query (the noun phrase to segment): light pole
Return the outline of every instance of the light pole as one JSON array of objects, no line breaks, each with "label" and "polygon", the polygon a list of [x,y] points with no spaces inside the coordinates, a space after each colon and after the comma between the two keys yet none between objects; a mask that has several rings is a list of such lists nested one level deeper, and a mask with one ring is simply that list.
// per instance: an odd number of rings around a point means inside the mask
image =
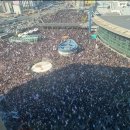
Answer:
[{"label": "light pole", "polygon": [[91,33],[91,29],[92,19],[92,7],[90,7],[88,13],[88,26],[87,24],[88,28],[89,33]]},{"label": "light pole", "polygon": [[89,35],[88,34],[89,37],[89,42],[90,44],[90,39],[91,31],[92,19],[93,7],[92,5],[89,9],[88,14],[88,26],[87,24]]}]

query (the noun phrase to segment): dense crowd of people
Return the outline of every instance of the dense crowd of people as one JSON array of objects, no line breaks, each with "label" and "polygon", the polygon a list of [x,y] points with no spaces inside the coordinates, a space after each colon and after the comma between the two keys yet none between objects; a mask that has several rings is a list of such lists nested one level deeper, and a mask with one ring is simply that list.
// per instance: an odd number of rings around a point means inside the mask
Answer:
[{"label": "dense crowd of people", "polygon": [[[128,59],[124,58],[103,45],[100,40],[96,41],[89,40],[89,35],[86,29],[47,29],[41,28],[40,32],[45,38],[37,43],[32,44],[20,43],[19,44],[6,42],[0,42],[0,94],[5,94],[5,103],[3,103],[3,108],[6,113],[15,112],[17,117],[7,116],[5,123],[8,129],[9,130],[54,130],[129,130],[129,121],[128,117],[129,109],[129,105],[127,101],[129,97],[130,87],[130,64]],[[75,40],[79,46],[79,51],[75,54],[65,57],[60,55],[57,50],[58,45],[63,41],[65,36]],[[43,61],[48,60],[52,63],[53,67],[49,72],[39,74],[31,72],[32,65],[40,61]],[[60,18],[56,16],[57,20]]]},{"label": "dense crowd of people", "polygon": [[70,10],[71,9],[64,10],[66,9],[62,10],[61,10],[55,13],[56,14],[45,15],[42,19],[43,22],[48,23],[49,21],[49,23],[53,22],[58,23],[81,23],[83,21],[83,17],[84,17],[88,14],[86,13],[72,9]]}]

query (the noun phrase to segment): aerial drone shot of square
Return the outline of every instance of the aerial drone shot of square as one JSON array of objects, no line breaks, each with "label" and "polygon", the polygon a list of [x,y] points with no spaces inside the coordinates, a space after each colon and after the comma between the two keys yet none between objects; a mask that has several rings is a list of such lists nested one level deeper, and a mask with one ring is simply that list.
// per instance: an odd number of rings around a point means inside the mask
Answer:
[{"label": "aerial drone shot of square", "polygon": [[19,1],[0,1],[0,130],[130,130],[130,23],[130,5],[129,1],[105,1],[87,0],[57,1],[53,0],[47,1],[17,0]]}]

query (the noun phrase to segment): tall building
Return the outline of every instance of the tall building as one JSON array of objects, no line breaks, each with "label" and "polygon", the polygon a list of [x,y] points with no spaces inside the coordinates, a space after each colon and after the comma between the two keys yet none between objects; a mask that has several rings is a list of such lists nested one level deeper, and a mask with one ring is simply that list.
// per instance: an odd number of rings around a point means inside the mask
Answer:
[{"label": "tall building", "polygon": [[2,1],[0,1],[0,12],[3,12]]},{"label": "tall building", "polygon": [[38,1],[30,0],[17,0],[13,1],[1,1],[0,6],[0,12],[9,13],[23,14],[22,13],[23,11],[27,9],[35,9],[40,7],[44,2],[43,0],[36,0]]},{"label": "tall building", "polygon": [[13,7],[12,1],[1,1],[0,6],[0,12],[11,13],[13,13],[14,12]]},{"label": "tall building", "polygon": [[45,3],[45,1],[41,0],[34,0],[36,1],[32,0],[19,0],[21,8],[24,10],[25,9],[37,9]]},{"label": "tall building", "polygon": [[22,14],[21,5],[20,6],[20,1],[13,1],[13,5],[14,13],[18,14]]}]

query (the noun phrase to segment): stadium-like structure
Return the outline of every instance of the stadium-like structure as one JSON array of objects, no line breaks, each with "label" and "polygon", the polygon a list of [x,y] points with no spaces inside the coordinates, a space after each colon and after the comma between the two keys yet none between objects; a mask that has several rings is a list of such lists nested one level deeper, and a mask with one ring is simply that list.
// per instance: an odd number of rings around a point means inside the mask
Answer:
[{"label": "stadium-like structure", "polygon": [[99,37],[104,43],[108,45],[112,48],[125,56],[130,57],[130,29],[129,18],[130,16],[100,16],[102,17],[95,16],[93,19],[95,23],[99,26],[98,31],[97,33]]}]

